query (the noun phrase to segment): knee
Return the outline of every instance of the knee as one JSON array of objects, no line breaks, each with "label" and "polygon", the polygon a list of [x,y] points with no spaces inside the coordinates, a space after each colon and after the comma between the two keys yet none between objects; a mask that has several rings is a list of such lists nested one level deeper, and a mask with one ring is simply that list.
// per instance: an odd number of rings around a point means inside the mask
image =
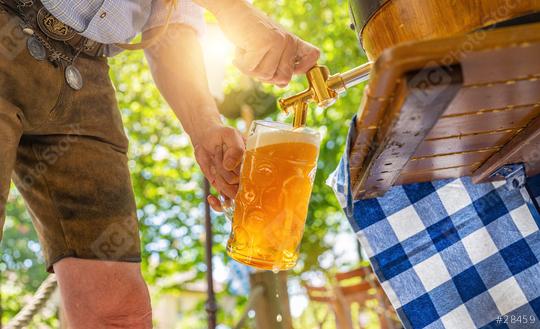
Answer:
[{"label": "knee", "polygon": [[104,295],[98,293],[99,299],[94,296],[89,296],[90,302],[93,306],[95,316],[98,322],[102,324],[104,328],[129,328],[140,329],[152,328],[152,314],[150,298],[146,285],[142,279],[140,280],[127,280],[123,282],[121,286],[110,291]]},{"label": "knee", "polygon": [[151,305],[148,290],[140,272],[139,264],[133,264],[106,262],[76,261],[63,261],[54,266],[58,279],[63,301],[63,305],[70,327],[78,329],[87,328],[126,328],[141,329],[152,328],[152,322]]}]

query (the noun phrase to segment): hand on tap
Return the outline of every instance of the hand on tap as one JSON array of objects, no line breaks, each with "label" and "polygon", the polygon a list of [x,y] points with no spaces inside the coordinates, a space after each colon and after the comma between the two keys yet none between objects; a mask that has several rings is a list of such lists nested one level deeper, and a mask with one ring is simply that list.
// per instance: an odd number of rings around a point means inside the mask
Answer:
[{"label": "hand on tap", "polygon": [[236,46],[236,53],[234,63],[242,72],[257,79],[283,87],[287,85],[294,74],[303,74],[315,65],[320,55],[320,51],[308,42],[302,40],[278,24],[274,22],[265,14],[257,9],[245,0],[199,0],[198,2],[210,10],[216,17],[222,29],[228,37]]}]

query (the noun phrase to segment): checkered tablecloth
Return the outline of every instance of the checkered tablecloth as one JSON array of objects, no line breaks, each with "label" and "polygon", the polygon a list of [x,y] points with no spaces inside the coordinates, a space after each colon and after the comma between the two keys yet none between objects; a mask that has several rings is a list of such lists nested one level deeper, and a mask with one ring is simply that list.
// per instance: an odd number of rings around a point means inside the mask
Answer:
[{"label": "checkered tablecloth", "polygon": [[[504,183],[474,185],[469,178],[438,181],[394,187],[384,197],[353,202],[351,197],[348,158],[350,142],[339,167],[328,182],[334,189],[382,285],[406,328],[439,328],[458,329],[481,328],[540,328],[540,215],[537,208],[540,201],[540,175],[527,180],[528,189],[512,190]],[[349,137],[354,135],[354,124],[353,120]]]}]

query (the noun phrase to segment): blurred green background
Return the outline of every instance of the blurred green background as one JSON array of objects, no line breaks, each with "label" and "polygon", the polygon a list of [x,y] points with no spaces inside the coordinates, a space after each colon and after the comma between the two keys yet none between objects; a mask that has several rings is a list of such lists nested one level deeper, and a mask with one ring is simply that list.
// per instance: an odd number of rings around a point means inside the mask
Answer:
[{"label": "blurred green background", "polygon": [[[130,139],[130,165],[137,202],[143,242],[143,272],[152,292],[157,321],[167,318],[177,327],[205,328],[204,293],[204,237],[203,178],[195,162],[189,140],[154,86],[142,52],[124,52],[110,61],[112,78],[117,89],[120,107]],[[334,106],[326,110],[312,109],[307,124],[320,128],[324,135],[317,175],[301,251],[300,261],[290,275],[290,290],[295,326],[299,328],[318,328],[314,314],[321,314],[325,312],[320,306],[308,304],[299,280],[323,281],[327,274],[356,267],[360,261],[354,235],[331,190],[324,182],[336,167],[345,145],[347,130],[350,120],[359,107],[363,87],[353,89]],[[304,39],[319,47],[322,53],[320,63],[328,66],[333,73],[344,71],[364,63],[366,59],[360,50],[355,33],[351,30],[347,0],[320,1],[300,0],[255,0],[254,4]],[[40,248],[29,217],[17,192],[13,188],[7,210],[7,219],[0,260],[1,282],[2,322],[6,323],[29,299],[46,275],[40,254]],[[232,294],[228,281],[230,259],[226,256],[225,247],[230,228],[223,216],[214,214],[215,249],[214,260],[217,278],[220,328],[228,328],[238,321],[246,302],[246,296]],[[208,54],[210,84],[222,89],[224,100],[235,100],[252,84],[229,64],[221,75],[213,60],[230,56],[231,49],[221,40],[209,15],[208,35],[203,38],[202,43]],[[305,77],[297,77],[286,90],[262,85],[255,97],[272,95],[276,97],[301,91],[306,85]],[[37,318],[31,328],[58,327],[56,307],[49,307]],[[274,110],[267,118],[277,120],[291,120]],[[231,125],[244,129],[246,124],[240,119],[227,119]],[[264,117],[266,111],[255,108],[255,112]],[[334,328],[332,320],[323,328]]]}]

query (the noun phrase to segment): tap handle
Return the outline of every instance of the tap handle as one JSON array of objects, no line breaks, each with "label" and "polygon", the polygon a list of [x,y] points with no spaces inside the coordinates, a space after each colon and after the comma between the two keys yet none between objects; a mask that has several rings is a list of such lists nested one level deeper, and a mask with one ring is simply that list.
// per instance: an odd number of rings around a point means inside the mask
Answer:
[{"label": "tap handle", "polygon": [[354,86],[368,79],[372,67],[372,63],[367,63],[349,71],[339,74],[331,75],[329,69],[325,66],[321,65],[317,65],[310,69],[306,74],[309,85],[308,89],[296,95],[281,99],[279,101],[280,108],[287,113],[293,112],[295,116],[295,125],[304,125],[309,102],[315,102],[319,107],[326,108],[334,104],[338,98],[346,89]]},{"label": "tap handle", "polygon": [[330,72],[327,66],[317,65],[309,70],[306,74],[310,87],[313,93],[313,100],[321,107],[325,108],[333,104],[338,96],[336,92],[329,87],[328,82],[330,76]]}]

